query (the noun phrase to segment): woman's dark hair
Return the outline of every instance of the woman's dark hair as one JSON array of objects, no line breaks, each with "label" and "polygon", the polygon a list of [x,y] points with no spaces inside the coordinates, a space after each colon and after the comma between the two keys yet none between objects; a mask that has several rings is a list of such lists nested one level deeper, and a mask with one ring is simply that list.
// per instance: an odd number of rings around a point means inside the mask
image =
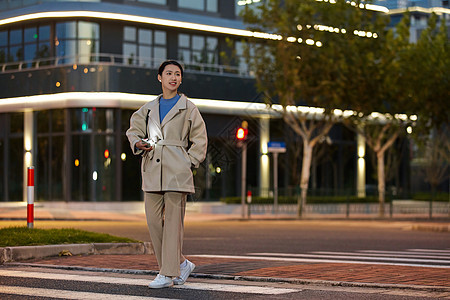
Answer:
[{"label": "woman's dark hair", "polygon": [[180,63],[174,60],[165,60],[160,66],[158,70],[158,74],[162,76],[162,74],[164,70],[167,65],[174,65],[180,68],[181,72],[181,76],[183,77],[183,68]]}]

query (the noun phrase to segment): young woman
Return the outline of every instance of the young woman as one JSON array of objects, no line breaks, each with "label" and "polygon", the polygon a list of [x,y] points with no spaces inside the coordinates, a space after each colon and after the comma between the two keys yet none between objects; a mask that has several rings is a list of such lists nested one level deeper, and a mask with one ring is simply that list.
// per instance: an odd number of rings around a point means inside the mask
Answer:
[{"label": "young woman", "polygon": [[184,257],[182,252],[185,206],[187,195],[194,192],[192,168],[197,168],[201,162],[205,159],[207,147],[207,136],[205,124],[197,107],[182,94],[177,93],[183,77],[183,68],[178,62],[170,60],[162,63],[158,71],[158,79],[161,83],[163,93],[153,100],[145,104],[132,115],[130,121],[130,127],[126,133],[134,154],[142,156],[141,172],[142,176],[142,188],[145,193],[145,209],[148,226],[153,247],[160,270],[156,278],[149,284],[149,288],[161,288],[184,283],[196,266]]}]

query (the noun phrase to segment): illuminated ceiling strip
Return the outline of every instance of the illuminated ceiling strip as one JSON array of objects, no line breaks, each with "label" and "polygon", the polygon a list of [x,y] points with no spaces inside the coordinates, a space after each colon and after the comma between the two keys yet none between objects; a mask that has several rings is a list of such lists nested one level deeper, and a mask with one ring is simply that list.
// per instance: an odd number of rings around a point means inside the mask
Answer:
[{"label": "illuminated ceiling strip", "polygon": [[[158,95],[148,95],[113,92],[69,92],[53,94],[26,96],[20,97],[0,99],[0,111],[4,112],[21,111],[27,111],[49,109],[75,107],[98,107],[125,108],[136,109],[148,102],[155,99]],[[260,103],[236,101],[193,98],[189,98],[202,112],[211,113],[242,115],[251,115],[281,117],[281,113],[284,108],[280,105],[274,105],[270,106],[264,103]],[[405,121],[409,120],[416,121],[417,115],[396,114],[393,116],[389,114],[383,114],[374,112],[368,116],[368,120],[385,122],[394,119]],[[311,117],[318,116],[323,116],[325,109],[317,107],[301,106],[287,106],[285,111],[307,115]],[[334,109],[333,114],[337,118],[357,115],[356,111]]]},{"label": "illuminated ceiling strip", "polygon": [[239,36],[260,38],[267,39],[279,40],[283,39],[280,35],[230,28],[186,22],[148,17],[117,13],[86,11],[55,11],[53,12],[41,12],[28,14],[4,19],[0,21],[0,26],[19,22],[47,18],[59,18],[82,17],[126,21],[165,26],[195,30],[226,34]]}]

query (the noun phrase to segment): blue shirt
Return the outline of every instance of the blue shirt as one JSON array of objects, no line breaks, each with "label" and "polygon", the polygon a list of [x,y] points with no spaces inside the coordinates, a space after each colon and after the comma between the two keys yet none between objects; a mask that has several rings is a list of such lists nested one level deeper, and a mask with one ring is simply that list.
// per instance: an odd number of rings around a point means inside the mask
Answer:
[{"label": "blue shirt", "polygon": [[170,111],[180,98],[180,95],[177,94],[177,95],[170,99],[165,99],[162,97],[160,98],[159,107],[160,122],[161,124],[164,118],[167,114]]}]

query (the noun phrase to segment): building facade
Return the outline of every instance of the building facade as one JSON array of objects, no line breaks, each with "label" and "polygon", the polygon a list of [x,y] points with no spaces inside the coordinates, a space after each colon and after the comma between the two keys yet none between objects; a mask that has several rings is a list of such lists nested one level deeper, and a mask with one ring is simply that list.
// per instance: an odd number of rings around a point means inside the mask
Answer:
[{"label": "building facade", "polygon": [[[0,201],[21,201],[26,199],[26,171],[29,166],[35,166],[36,200],[41,201],[132,201],[141,200],[139,159],[132,155],[125,133],[129,126],[129,118],[135,110],[161,92],[159,84],[156,79],[158,66],[164,59],[178,59],[186,68],[181,91],[194,101],[204,116],[209,136],[208,157],[195,174],[196,200],[217,200],[221,197],[241,195],[241,149],[237,147],[234,134],[244,119],[249,123],[247,186],[262,195],[268,194],[272,187],[271,157],[267,152],[267,142],[272,141],[286,141],[289,152],[280,156],[280,187],[285,189],[298,185],[299,166],[293,154],[298,144],[277,114],[267,109],[255,87],[255,81],[244,60],[242,40],[249,37],[274,38],[270,35],[258,34],[246,30],[238,14],[247,1],[205,0],[146,0],[28,1],[0,1],[0,129]],[[345,190],[352,194],[366,187],[366,173],[371,173],[370,166],[361,170],[358,166],[358,154],[365,143],[344,127],[335,126],[324,146],[329,148],[328,157],[313,162],[311,185],[313,189]]]}]

